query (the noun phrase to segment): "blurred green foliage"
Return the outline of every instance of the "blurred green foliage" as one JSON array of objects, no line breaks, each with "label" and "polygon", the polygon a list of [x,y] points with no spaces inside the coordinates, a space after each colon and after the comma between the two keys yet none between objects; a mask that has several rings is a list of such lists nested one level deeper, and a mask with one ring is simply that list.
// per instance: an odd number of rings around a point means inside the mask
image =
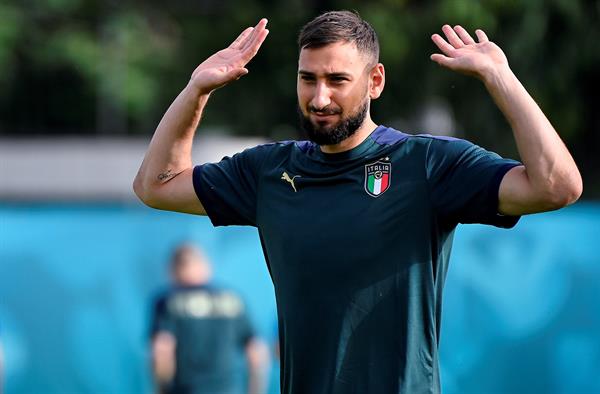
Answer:
[{"label": "blurred green foliage", "polygon": [[366,3],[355,0],[337,1],[212,0],[130,1],[104,0],[4,0],[0,5],[0,134],[15,136],[80,134],[93,135],[149,135],[172,100],[184,86],[196,65],[212,53],[229,44],[242,28],[254,24],[262,16],[269,18],[270,34],[261,51],[249,66],[250,75],[215,94],[205,114],[205,124],[233,134],[262,135],[275,139],[297,138],[295,85],[297,60],[296,35],[303,24],[322,11],[333,9],[355,9],[376,28],[381,42],[381,60],[386,67],[387,78],[385,94],[372,107],[376,122],[397,126],[409,132],[436,132],[432,130],[419,130],[416,118],[427,102],[440,98],[449,104],[458,125],[457,134],[508,156],[517,157],[508,126],[478,81],[441,69],[428,59],[435,49],[429,37],[445,23],[463,25],[470,31],[481,28],[504,49],[515,72],[547,114],[573,152],[586,178],[586,196],[600,197],[600,161],[597,157],[600,140],[600,117],[595,101],[600,83],[600,0],[443,0],[439,1],[377,0]]}]

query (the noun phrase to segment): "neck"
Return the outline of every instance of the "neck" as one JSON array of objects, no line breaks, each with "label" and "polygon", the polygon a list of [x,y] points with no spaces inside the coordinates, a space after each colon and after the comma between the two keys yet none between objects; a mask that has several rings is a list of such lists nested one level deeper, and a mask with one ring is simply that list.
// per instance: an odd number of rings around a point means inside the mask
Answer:
[{"label": "neck", "polygon": [[351,136],[337,144],[329,145],[321,145],[320,148],[322,152],[331,154],[334,153],[339,153],[350,150],[356,147],[362,143],[373,131],[377,126],[369,116],[367,116],[362,124],[356,132]]}]

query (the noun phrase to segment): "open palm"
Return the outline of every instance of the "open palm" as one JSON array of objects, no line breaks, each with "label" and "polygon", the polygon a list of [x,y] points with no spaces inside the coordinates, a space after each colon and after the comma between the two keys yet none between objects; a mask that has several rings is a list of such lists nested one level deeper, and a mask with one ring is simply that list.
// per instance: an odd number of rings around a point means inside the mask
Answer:
[{"label": "open palm", "polygon": [[507,66],[508,62],[506,57],[502,50],[497,45],[490,41],[485,33],[479,29],[475,31],[478,41],[477,43],[465,29],[458,25],[453,28],[445,24],[442,28],[447,40],[443,38],[438,34],[432,35],[432,39],[443,54],[435,54],[431,55],[431,59],[439,64],[452,70],[482,78],[489,72],[501,67]]},{"label": "open palm", "polygon": [[192,74],[191,81],[197,87],[204,93],[209,93],[248,73],[248,70],[244,67],[257,53],[268,33],[266,28],[267,20],[262,18],[255,27],[250,27],[246,29],[226,48],[212,55],[198,66]]}]

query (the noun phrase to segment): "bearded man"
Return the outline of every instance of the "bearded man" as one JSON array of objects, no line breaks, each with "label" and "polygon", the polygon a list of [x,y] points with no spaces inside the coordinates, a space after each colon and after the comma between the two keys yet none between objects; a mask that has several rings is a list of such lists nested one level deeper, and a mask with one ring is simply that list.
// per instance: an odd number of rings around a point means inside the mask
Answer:
[{"label": "bearded man", "polygon": [[454,230],[459,223],[481,223],[504,227],[514,227],[520,215],[557,209],[576,201],[582,192],[582,180],[573,159],[548,120],[509,68],[505,54],[480,30],[476,31],[477,42],[463,27],[445,25],[442,29],[445,38],[435,33],[431,38],[441,51],[430,58],[441,66],[479,78],[510,123],[522,162],[504,159],[465,140],[409,135],[374,122],[370,113],[370,102],[381,96],[385,83],[385,68],[379,61],[379,43],[374,29],[354,12],[338,11],[324,13],[305,25],[300,33],[297,90],[300,120],[310,140],[273,143],[252,148],[219,162],[193,166],[190,155],[193,137],[211,93],[248,73],[245,65],[255,56],[268,33],[265,19],[245,30],[229,47],[214,54],[196,68],[189,83],[166,112],[155,133],[133,186],[138,197],[150,207],[209,216],[214,225],[248,225],[257,227],[277,298],[282,368],[282,393],[440,393],[438,354],[443,288]]}]

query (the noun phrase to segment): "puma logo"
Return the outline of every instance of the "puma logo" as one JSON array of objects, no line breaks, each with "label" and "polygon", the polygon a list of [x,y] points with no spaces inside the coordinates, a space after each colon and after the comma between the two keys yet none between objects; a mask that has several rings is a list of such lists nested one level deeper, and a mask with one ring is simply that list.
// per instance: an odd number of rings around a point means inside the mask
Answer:
[{"label": "puma logo", "polygon": [[300,175],[293,176],[291,179],[287,172],[283,172],[281,179],[281,180],[285,180],[286,182],[290,183],[295,193],[297,190],[294,183],[294,179],[298,177],[300,177]]}]

